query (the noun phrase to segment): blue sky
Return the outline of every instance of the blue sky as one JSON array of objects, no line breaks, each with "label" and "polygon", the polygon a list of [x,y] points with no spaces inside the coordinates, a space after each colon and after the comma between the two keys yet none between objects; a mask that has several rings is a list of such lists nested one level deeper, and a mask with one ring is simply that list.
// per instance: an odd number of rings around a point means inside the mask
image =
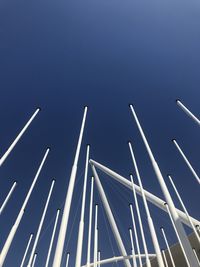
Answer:
[{"label": "blue sky", "polygon": [[[199,210],[196,205],[199,195],[199,189],[196,182],[180,157],[171,141],[175,137],[198,172],[199,164],[199,128],[175,105],[175,99],[180,98],[195,114],[199,115],[200,81],[200,2],[196,0],[141,1],[119,0],[88,0],[80,1],[48,0],[24,1],[2,0],[0,4],[0,70],[1,76],[0,119],[1,125],[0,138],[2,155],[13,139],[34,111],[39,105],[42,110],[0,170],[1,182],[1,204],[14,179],[19,182],[14,194],[0,220],[1,235],[0,244],[1,248],[14,221],[46,148],[50,145],[51,151],[31,198],[24,217],[5,262],[8,267],[19,266],[29,234],[36,231],[52,178],[57,179],[38,249],[38,261],[35,266],[43,266],[57,208],[62,206],[66,192],[75,151],[84,105],[89,105],[88,114],[78,169],[77,180],[65,249],[72,254],[70,267],[74,265],[78,221],[80,204],[79,200],[83,182],[83,173],[87,143],[91,143],[91,157],[128,178],[129,173],[134,171],[126,141],[131,140],[134,146],[145,189],[159,196],[162,194],[154,174],[145,149],[127,104],[133,103],[166,181],[166,174],[171,173],[178,188],[183,196],[186,205],[193,216],[199,219]],[[133,201],[131,193],[99,172],[99,174],[119,225],[127,250],[131,250],[128,235],[128,229],[131,225],[128,203]],[[101,207],[99,215],[100,245],[103,258],[119,254],[111,234],[109,241]],[[170,244],[176,241],[167,216],[150,205],[150,209],[158,232],[161,225],[168,229]],[[149,250],[153,250],[143,211],[143,215]],[[98,195],[95,188],[95,203],[100,203]],[[87,238],[85,239],[83,263],[85,260]],[[160,244],[164,247],[163,239],[158,233]],[[170,187],[175,203],[179,204]],[[88,216],[88,207],[85,214]]]}]

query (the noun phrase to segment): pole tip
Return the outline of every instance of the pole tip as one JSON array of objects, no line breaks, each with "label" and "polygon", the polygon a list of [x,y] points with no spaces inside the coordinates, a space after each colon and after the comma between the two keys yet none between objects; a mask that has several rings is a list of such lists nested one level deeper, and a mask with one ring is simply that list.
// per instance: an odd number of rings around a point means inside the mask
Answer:
[{"label": "pole tip", "polygon": [[39,106],[38,105],[37,110],[41,111],[43,109]]},{"label": "pole tip", "polygon": [[129,203],[129,206],[132,207],[132,203]]},{"label": "pole tip", "polygon": [[167,202],[165,202],[164,204],[166,207],[167,203]]},{"label": "pole tip", "polygon": [[128,105],[130,108],[134,106],[132,105],[134,104],[130,103]]},{"label": "pole tip", "polygon": [[173,138],[173,139],[170,140],[173,142],[177,141]]},{"label": "pole tip", "polygon": [[18,184],[18,181],[16,180],[14,180],[14,184]]},{"label": "pole tip", "polygon": [[161,225],[160,229],[163,230],[163,227]]},{"label": "pole tip", "polygon": [[128,174],[130,175],[128,176],[133,177],[133,174],[131,173]]},{"label": "pole tip", "polygon": [[132,230],[130,226],[128,229],[130,232]]},{"label": "pole tip", "polygon": [[92,147],[90,146],[92,145],[88,143],[86,146],[88,148]]},{"label": "pole tip", "polygon": [[128,145],[131,145],[131,141],[129,139],[127,142]]},{"label": "pole tip", "polygon": [[47,150],[50,151],[52,149],[49,147],[47,147]]},{"label": "pole tip", "polygon": [[88,106],[86,105],[84,105],[84,109],[88,109]]},{"label": "pole tip", "polygon": [[180,99],[176,99],[175,102],[177,103],[182,101]]}]

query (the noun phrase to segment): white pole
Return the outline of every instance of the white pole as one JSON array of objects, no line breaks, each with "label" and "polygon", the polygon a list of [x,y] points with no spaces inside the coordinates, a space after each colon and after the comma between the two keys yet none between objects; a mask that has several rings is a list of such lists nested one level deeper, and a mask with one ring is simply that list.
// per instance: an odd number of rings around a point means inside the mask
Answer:
[{"label": "white pole", "polygon": [[[90,163],[92,164],[100,170],[107,174],[109,176],[123,185],[129,189],[132,190],[132,185],[130,181],[122,176],[101,164],[95,161],[90,159]],[[166,203],[165,201],[159,198],[146,190],[144,190],[146,197],[147,200],[159,208],[166,212],[167,212],[167,210],[164,204]],[[191,227],[190,223],[189,222],[185,213],[178,209],[176,209],[178,214],[180,217],[183,223]],[[137,194],[141,195],[140,187],[138,185],[134,184],[134,188],[135,188]],[[195,225],[199,225],[200,223],[199,221],[192,217],[191,218],[191,219]]]},{"label": "white pole", "polygon": [[167,261],[166,257],[165,252],[166,251],[162,250],[162,253],[165,264],[166,267],[169,267]]},{"label": "white pole", "polygon": [[133,239],[132,230],[130,227],[129,232],[131,243],[131,250],[133,257],[133,267],[137,267],[137,263],[135,253],[136,255],[135,250]]},{"label": "white pole", "polygon": [[[133,195],[135,203],[137,215],[139,223],[141,235],[143,244],[144,250],[146,257],[146,263],[147,267],[150,267],[151,265],[148,254],[149,254],[148,251],[145,237],[144,232],[143,225],[140,212],[138,201],[136,193],[135,188],[133,185],[133,180],[131,175],[130,179],[131,178],[132,187]],[[132,218],[133,221],[133,209],[131,204],[130,206]]]},{"label": "white pole", "polygon": [[188,259],[183,246],[182,243],[181,239],[180,238],[176,228],[173,220],[168,206],[166,202],[165,204],[166,208],[167,208],[170,219],[172,223],[172,225],[176,234],[178,240],[182,251],[185,259],[186,261],[186,263],[188,267],[193,267],[191,266],[190,265]]},{"label": "white pole", "polygon": [[[106,214],[110,224],[112,230],[115,238],[120,252],[122,256],[127,256],[126,250],[125,248],[122,240],[116,223],[110,207],[106,196],[104,190],[102,186],[95,168],[94,165],[91,165],[94,176],[98,191],[104,207]],[[131,267],[129,260],[125,260],[124,263],[125,267]]]},{"label": "white pole", "polygon": [[68,267],[69,263],[69,259],[70,253],[67,253],[66,266],[67,267]]},{"label": "white pole", "polygon": [[0,161],[0,166],[2,166],[2,165],[11,152],[15,146],[26,130],[36,116],[40,110],[40,108],[37,108],[36,110],[29,120],[18,135],[17,136],[13,142],[1,158]]},{"label": "white pole", "polygon": [[178,191],[173,181],[171,176],[169,174],[168,177],[176,194],[178,199],[179,199],[179,201],[189,221],[194,232],[198,242],[199,242],[200,245],[200,238],[197,231],[195,226],[193,224],[191,220],[188,212],[184,204]]},{"label": "white pole", "polygon": [[33,236],[33,234],[31,234],[29,240],[28,241],[28,245],[27,243],[26,249],[21,262],[20,267],[23,267],[26,257],[27,254],[32,240]]},{"label": "white pole", "polygon": [[172,267],[176,267],[175,264],[174,260],[172,256],[172,255],[169,245],[168,240],[167,240],[165,232],[163,227],[160,228],[164,238],[166,246],[167,246],[167,248],[169,255],[172,265]]},{"label": "white pole", "polygon": [[90,259],[91,243],[91,236],[92,220],[92,215],[93,207],[92,209],[93,203],[93,195],[94,181],[94,177],[92,177],[91,180],[91,184],[90,199],[89,217],[89,222],[88,237],[87,253],[87,267],[89,267],[90,263]]},{"label": "white pole", "polygon": [[181,107],[184,112],[191,118],[200,126],[200,120],[187,108],[185,107],[187,106],[183,105],[183,104],[178,98],[176,101],[177,105]]},{"label": "white pole", "polygon": [[200,228],[199,224],[197,225],[196,226],[197,232],[198,232],[200,236]]},{"label": "white pole", "polygon": [[1,207],[0,208],[0,215],[1,215],[9,200],[17,184],[17,182],[15,181],[12,186],[3,203]]},{"label": "white pole", "polygon": [[11,229],[11,230],[4,245],[0,255],[0,267],[2,267],[4,263],[5,259],[10,247],[16,232],[18,228],[24,213],[29,199],[36,183],[40,173],[50,150],[49,147],[46,151],[44,156],[41,162],[36,174],[29,190],[27,194],[23,204],[15,222]]},{"label": "white pole", "polygon": [[98,251],[98,267],[100,267],[101,263],[100,264],[101,258],[100,251]]},{"label": "white pole", "polygon": [[[140,249],[138,237],[136,225],[135,218],[133,211],[132,205],[130,203],[130,208],[132,221],[134,233],[136,244],[137,250],[139,261],[139,266],[142,267],[142,262]],[[137,196],[136,197],[137,199]]]},{"label": "white pole", "polygon": [[37,253],[34,254],[33,262],[31,267],[34,267],[35,265],[36,260],[37,256]]},{"label": "white pole", "polygon": [[79,157],[82,140],[84,129],[86,119],[87,111],[87,107],[84,108],[84,113],[81,128],[78,142],[75,156],[74,161],[72,168],[67,192],[64,207],[61,223],[61,224],[58,237],[56,249],[55,253],[52,267],[61,267],[61,263],[64,247],[64,245],[66,234],[68,223],[69,216],[71,205],[72,199],[75,183],[77,170],[77,166]]},{"label": "white pole", "polygon": [[98,240],[97,242],[98,236],[97,222],[98,218],[98,205],[95,205],[95,218],[94,233],[94,255],[93,257],[94,267],[97,267],[97,258],[98,244]]},{"label": "white pole", "polygon": [[[160,248],[157,236],[154,225],[149,209],[146,198],[144,192],[143,185],[142,183],[140,174],[135,157],[131,143],[130,141],[129,143],[129,147],[133,163],[138,181],[141,191],[143,202],[145,210],[147,216],[147,220],[151,236],[155,252],[157,256],[157,260],[159,267],[164,267],[164,263],[162,258],[162,254]],[[131,179],[133,189],[134,187],[133,178],[131,174]]]},{"label": "white pole", "polygon": [[86,190],[87,183],[88,169],[89,153],[90,147],[88,144],[87,149],[86,157],[85,168],[84,182],[83,191],[82,200],[81,215],[79,225],[79,229],[77,243],[76,257],[76,261],[75,265],[76,267],[80,267],[81,266],[82,250],[83,241],[84,231],[84,220],[85,208]]},{"label": "white pole", "polygon": [[47,256],[46,260],[45,267],[48,267],[51,253],[54,240],[55,235],[58,222],[59,215],[60,213],[60,209],[58,209],[57,212],[55,221],[52,234],[49,247]]},{"label": "white pole", "polygon": [[197,260],[199,264],[200,267],[200,262],[196,252],[195,248],[193,248],[193,251]]},{"label": "white pole", "polygon": [[44,209],[42,215],[38,228],[34,243],[32,249],[28,264],[27,263],[27,267],[31,267],[32,262],[34,257],[35,252],[38,242],[42,228],[46,214],[49,203],[51,197],[55,182],[55,180],[53,180],[51,184],[51,185],[48,195]]},{"label": "white pole", "polygon": [[200,177],[199,177],[189,161],[183,151],[180,147],[176,140],[174,138],[172,141],[175,145],[177,149],[186,163],[188,167],[192,173],[194,177],[197,181],[200,185]]},{"label": "white pole", "polygon": [[130,105],[131,110],[142,138],[146,148],[152,164],[152,166],[156,175],[162,191],[166,201],[167,202],[174,222],[180,238],[181,240],[187,256],[188,260],[192,267],[198,267],[198,263],[195,257],[190,244],[180,219],[170,194],[165,182],[158,165],[154,157],[143,131],[132,105]]}]

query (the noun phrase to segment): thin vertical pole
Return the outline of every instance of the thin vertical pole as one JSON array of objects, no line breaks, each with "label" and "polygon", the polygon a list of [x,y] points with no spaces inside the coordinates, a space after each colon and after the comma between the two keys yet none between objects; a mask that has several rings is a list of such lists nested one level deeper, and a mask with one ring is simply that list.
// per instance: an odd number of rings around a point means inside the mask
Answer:
[{"label": "thin vertical pole", "polygon": [[197,232],[196,228],[192,222],[190,218],[189,214],[184,204],[178,191],[173,181],[171,176],[169,174],[168,177],[176,194],[178,199],[179,199],[179,201],[189,221],[194,232],[198,242],[199,242],[200,245],[200,238]]},{"label": "thin vertical pole", "polygon": [[172,141],[175,145],[177,149],[181,155],[188,167],[192,173],[195,179],[196,179],[199,184],[200,184],[200,177],[199,177],[189,161],[181,148],[175,139],[172,140]]},{"label": "thin vertical pole", "polygon": [[[141,191],[143,202],[145,210],[147,216],[147,220],[151,236],[154,248],[156,255],[157,260],[159,267],[164,267],[164,263],[162,258],[162,254],[160,248],[157,236],[154,225],[149,209],[145,195],[141,178],[139,170],[137,164],[131,143],[130,141],[129,143],[129,147],[133,163],[136,173],[136,174]],[[131,174],[131,179],[132,185],[134,188],[133,178]]]},{"label": "thin vertical pole", "polygon": [[68,225],[69,214],[70,212],[72,199],[75,183],[77,170],[77,166],[79,157],[80,151],[83,135],[86,118],[87,112],[87,107],[84,108],[84,112],[80,133],[79,138],[75,155],[74,162],[72,168],[67,192],[65,202],[59,233],[53,263],[52,267],[60,267],[61,265],[62,257],[64,248],[64,244]]},{"label": "thin vertical pole", "polygon": [[200,121],[187,107],[178,99],[177,98],[176,102],[179,107],[181,107],[182,110],[191,118],[192,118],[193,122],[194,120],[200,127]]},{"label": "thin vertical pole", "polygon": [[0,215],[1,215],[7,204],[15,188],[17,184],[17,182],[15,181],[12,186],[3,203],[1,207],[0,208]]},{"label": "thin vertical pole", "polygon": [[3,265],[8,252],[11,245],[14,237],[18,228],[24,213],[29,199],[36,183],[40,173],[50,150],[49,147],[46,151],[44,156],[41,162],[36,174],[29,190],[27,194],[23,204],[20,211],[19,212],[16,220],[12,227],[10,232],[7,238],[0,255],[0,267],[4,266]]},{"label": "thin vertical pole", "polygon": [[93,257],[94,267],[97,267],[97,259],[98,243],[98,230],[97,226],[98,214],[98,205],[95,205],[95,218],[94,233],[94,255]]},{"label": "thin vertical pole", "polygon": [[200,262],[196,252],[195,248],[193,248],[193,251],[197,260],[199,264],[200,267]]},{"label": "thin vertical pole", "polygon": [[160,228],[164,238],[166,246],[167,246],[167,248],[171,262],[173,267],[177,267],[175,265],[174,259],[173,259],[171,251],[169,245],[168,240],[167,240],[165,232],[163,227]]},{"label": "thin vertical pole", "polygon": [[136,225],[135,218],[133,211],[132,205],[130,203],[130,208],[132,221],[134,233],[136,244],[137,252],[139,260],[139,266],[142,267],[142,262],[140,249],[138,237]]},{"label": "thin vertical pole", "polygon": [[[112,230],[121,255],[126,257],[127,255],[127,253],[124,245],[122,240],[116,223],[110,207],[106,196],[95,168],[94,165],[91,165],[94,176],[98,191],[104,207],[106,214]],[[129,260],[125,259],[124,262],[125,267],[131,267]]]},{"label": "thin vertical pole", "polygon": [[100,253],[102,252],[98,251],[98,267],[100,267],[101,263],[100,264],[101,258],[101,254]]},{"label": "thin vertical pole", "polygon": [[79,229],[77,243],[76,257],[76,261],[75,265],[76,267],[80,267],[81,266],[82,250],[83,241],[84,231],[84,220],[85,208],[86,190],[87,183],[88,169],[89,153],[90,147],[88,144],[87,148],[86,157],[85,167],[84,184],[83,189],[82,200],[81,215],[79,225]]},{"label": "thin vertical pole", "polygon": [[178,240],[183,253],[185,259],[188,267],[191,267],[186,254],[184,248],[182,244],[182,242],[180,238],[177,230],[175,226],[174,222],[172,218],[172,216],[169,209],[167,202],[165,205],[167,209],[170,219],[172,223],[172,225],[176,234]]},{"label": "thin vertical pole", "polygon": [[188,260],[192,267],[198,267],[198,263],[195,257],[190,244],[180,219],[170,194],[165,182],[158,165],[154,157],[150,147],[145,136],[135,112],[132,105],[130,105],[131,110],[144,143],[151,161],[154,171],[156,175],[166,201],[167,202],[175,225],[178,233],[181,240],[187,256]]},{"label": "thin vertical pole", "polygon": [[60,213],[60,209],[58,209],[56,215],[56,217],[54,225],[52,234],[50,242],[47,256],[46,260],[45,267],[48,267],[51,254],[53,244],[55,235],[58,222],[59,215]]},{"label": "thin vertical pole", "polygon": [[26,249],[21,262],[20,267],[23,267],[27,254],[32,240],[33,236],[33,234],[31,234],[27,244]]},{"label": "thin vertical pole", "polygon": [[165,252],[166,251],[162,250],[161,249],[163,257],[165,264],[166,267],[168,267],[168,263],[166,257]]},{"label": "thin vertical pole", "polygon": [[92,177],[91,180],[91,184],[90,199],[89,215],[89,222],[88,237],[87,252],[87,267],[91,266],[90,265],[90,260],[91,244],[91,235],[92,221],[93,201],[93,195],[94,181],[94,177]]},{"label": "thin vertical pole", "polygon": [[137,267],[136,255],[135,250],[133,239],[132,230],[130,227],[129,232],[131,243],[131,249],[133,260],[133,267]]},{"label": "thin vertical pole", "polygon": [[67,253],[66,266],[67,267],[68,267],[69,263],[69,259],[70,253]]},{"label": "thin vertical pole", "polygon": [[36,109],[36,110],[28,121],[20,132],[17,136],[13,142],[1,158],[0,161],[0,168],[4,162],[11,152],[19,140],[27,129],[33,120],[41,109],[39,108]]},{"label": "thin vertical pole", "polygon": [[31,267],[34,267],[35,265],[36,260],[37,256],[37,253],[35,253],[33,258],[33,262]]},{"label": "thin vertical pole", "polygon": [[31,267],[31,263],[32,264],[35,252],[38,242],[42,228],[46,214],[48,208],[49,202],[51,197],[55,182],[55,180],[53,180],[51,184],[51,185],[48,195],[44,209],[42,215],[38,228],[37,232],[33,246],[27,267]]}]

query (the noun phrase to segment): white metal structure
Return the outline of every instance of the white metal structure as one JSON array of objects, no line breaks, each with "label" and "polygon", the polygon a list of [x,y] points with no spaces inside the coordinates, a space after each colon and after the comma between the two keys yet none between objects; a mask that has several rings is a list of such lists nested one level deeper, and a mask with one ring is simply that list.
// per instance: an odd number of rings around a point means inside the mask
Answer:
[{"label": "white metal structure", "polygon": [[33,236],[33,234],[31,234],[27,244],[26,249],[21,262],[20,267],[23,267],[24,265],[25,260],[30,246]]},{"label": "white metal structure", "polygon": [[171,262],[173,267],[176,267],[175,264],[171,251],[169,245],[168,241],[166,237],[166,235],[163,227],[161,227],[161,231],[163,235],[165,242],[169,255]]},{"label": "white metal structure", "polygon": [[191,118],[192,118],[193,122],[194,120],[200,127],[200,121],[187,107],[178,99],[177,98],[176,102],[178,106],[180,106],[183,111]]},{"label": "white metal structure", "polygon": [[7,204],[15,188],[17,184],[17,182],[15,181],[12,186],[3,203],[1,207],[0,208],[0,215],[1,215]]},{"label": "white metal structure", "polygon": [[91,183],[90,198],[89,215],[89,223],[88,236],[87,253],[87,266],[91,265],[90,264],[91,252],[91,235],[92,223],[92,219],[93,203],[93,195],[94,181],[94,177],[91,178]]}]

